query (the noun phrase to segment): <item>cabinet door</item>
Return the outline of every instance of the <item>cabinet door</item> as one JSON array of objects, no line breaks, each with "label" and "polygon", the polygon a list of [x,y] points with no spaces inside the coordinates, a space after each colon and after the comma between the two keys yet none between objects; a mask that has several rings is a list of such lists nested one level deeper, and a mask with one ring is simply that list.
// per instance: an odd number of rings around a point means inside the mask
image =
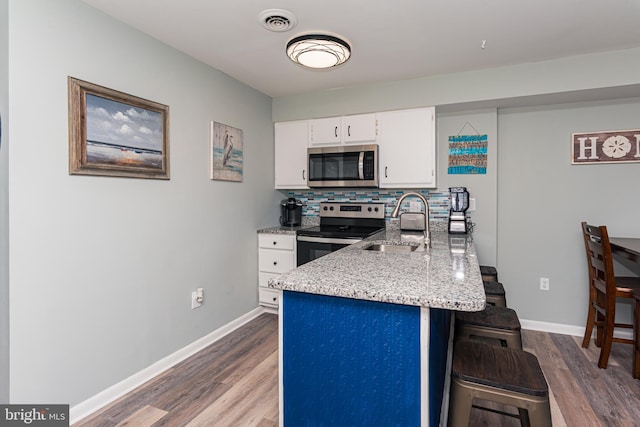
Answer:
[{"label": "cabinet door", "polygon": [[434,188],[436,184],[435,119],[435,107],[393,111],[378,113],[378,139],[380,159],[379,165],[380,181],[380,188]]},{"label": "cabinet door", "polygon": [[342,135],[341,126],[341,117],[328,117],[330,118],[314,119],[310,121],[309,136],[309,145],[340,144]]},{"label": "cabinet door", "polygon": [[361,114],[363,115],[342,116],[342,138],[344,143],[350,143],[375,142],[377,138],[377,129],[376,114]]},{"label": "cabinet door", "polygon": [[274,124],[275,134],[275,189],[290,189],[307,188],[307,158],[308,136],[308,121],[303,121],[281,122]]}]

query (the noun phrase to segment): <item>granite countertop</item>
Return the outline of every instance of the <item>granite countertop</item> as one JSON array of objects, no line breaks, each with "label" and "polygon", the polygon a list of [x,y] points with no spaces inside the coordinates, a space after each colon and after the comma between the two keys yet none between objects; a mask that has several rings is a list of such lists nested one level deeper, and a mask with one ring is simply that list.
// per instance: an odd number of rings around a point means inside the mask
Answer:
[{"label": "granite countertop", "polygon": [[[452,235],[438,231],[431,234],[432,244],[430,248],[420,248],[414,252],[402,253],[388,253],[361,249],[369,244],[390,242],[402,244],[405,236],[399,230],[387,229],[361,242],[349,246],[303,265],[269,281],[269,288],[390,303],[466,311],[479,311],[485,308],[485,295],[474,245],[470,237],[463,235]],[[421,233],[407,238],[420,239]]]},{"label": "granite countertop", "polygon": [[296,235],[296,231],[307,227],[309,226],[297,226],[293,227],[285,226],[272,226],[274,227],[269,227],[258,229],[257,232],[259,234],[267,233],[274,234],[283,234]]},{"label": "granite countertop", "polygon": [[319,225],[319,218],[303,217],[301,225],[292,227],[288,226],[274,226],[261,228],[257,230],[258,234],[266,233],[275,234],[280,234],[295,235],[297,231],[302,229],[311,227]]}]

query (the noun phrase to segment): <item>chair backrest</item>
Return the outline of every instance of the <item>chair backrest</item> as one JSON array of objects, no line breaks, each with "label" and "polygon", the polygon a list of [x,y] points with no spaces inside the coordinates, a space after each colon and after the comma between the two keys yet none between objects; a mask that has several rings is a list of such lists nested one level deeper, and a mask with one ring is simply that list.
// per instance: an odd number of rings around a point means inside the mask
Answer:
[{"label": "chair backrest", "polygon": [[[589,271],[589,280],[590,284],[597,292],[602,293],[606,297],[607,303],[615,305],[616,287],[614,272],[612,253],[606,226],[594,226],[582,221],[582,227]],[[603,301],[598,305],[603,305]]]}]

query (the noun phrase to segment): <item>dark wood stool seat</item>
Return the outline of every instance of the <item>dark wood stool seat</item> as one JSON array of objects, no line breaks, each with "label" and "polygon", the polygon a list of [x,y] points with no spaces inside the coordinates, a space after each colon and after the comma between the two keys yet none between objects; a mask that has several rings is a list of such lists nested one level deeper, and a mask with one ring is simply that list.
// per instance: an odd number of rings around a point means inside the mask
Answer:
[{"label": "dark wood stool seat", "polygon": [[634,318],[634,341],[633,368],[632,372],[635,379],[640,379],[640,290],[636,289],[632,290],[632,295],[635,301]]},{"label": "dark wood stool seat", "polygon": [[487,304],[495,306],[506,307],[506,295],[504,287],[502,283],[495,281],[483,281],[486,299]]},{"label": "dark wood stool seat", "polygon": [[[521,424],[536,427],[546,427],[552,425],[547,382],[537,359],[533,354],[519,349],[497,347],[471,341],[463,341],[456,344],[453,360],[449,413],[449,426],[456,427],[468,426],[474,399],[481,399],[518,407]],[[516,415],[493,411],[512,416]]]},{"label": "dark wood stool seat", "polygon": [[516,312],[510,308],[487,305],[485,310],[477,312],[467,312],[457,311],[455,317],[455,341],[479,339],[483,340],[487,339],[496,340],[503,346],[514,348],[522,349],[521,326]]},{"label": "dark wood stool seat", "polygon": [[492,281],[497,282],[498,280],[498,273],[496,268],[492,266],[480,265],[480,270],[483,282],[484,281]]}]

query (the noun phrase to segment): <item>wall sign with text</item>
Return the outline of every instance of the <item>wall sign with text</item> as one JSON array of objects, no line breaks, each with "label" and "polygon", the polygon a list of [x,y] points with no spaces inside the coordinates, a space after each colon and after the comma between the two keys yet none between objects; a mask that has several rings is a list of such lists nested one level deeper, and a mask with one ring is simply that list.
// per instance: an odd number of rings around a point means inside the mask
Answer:
[{"label": "wall sign with text", "polygon": [[617,163],[640,162],[640,129],[630,130],[582,133],[574,133],[572,136],[572,164],[597,163]]}]

